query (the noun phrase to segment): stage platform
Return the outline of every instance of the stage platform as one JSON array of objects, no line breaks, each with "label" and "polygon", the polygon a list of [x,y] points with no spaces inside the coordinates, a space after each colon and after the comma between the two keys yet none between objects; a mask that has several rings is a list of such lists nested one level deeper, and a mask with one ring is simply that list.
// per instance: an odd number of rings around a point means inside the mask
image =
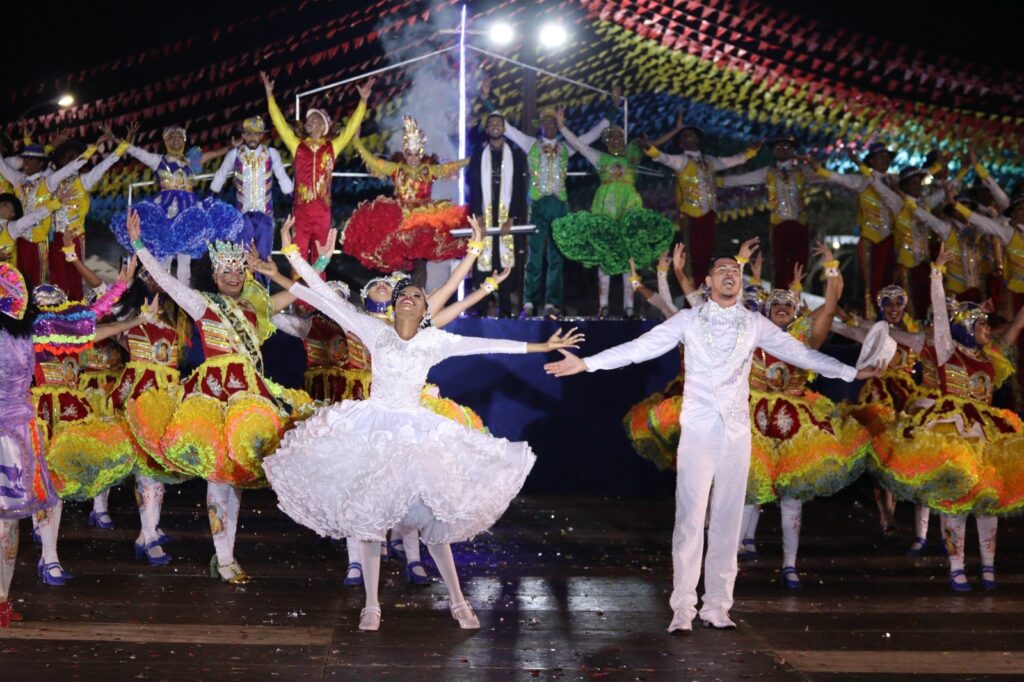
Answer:
[{"label": "stage platform", "polygon": [[[461,631],[449,615],[445,590],[439,582],[419,589],[403,584],[397,562],[386,562],[382,571],[383,628],[375,634],[356,630],[363,589],[341,586],[345,555],[277,512],[271,491],[245,492],[236,555],[255,580],[236,589],[207,577],[211,550],[201,482],[169,489],[162,527],[176,539],[167,547],[175,560],[166,567],[150,567],[130,557],[138,522],[130,490],[121,486],[110,497],[116,531],[88,529],[86,505],[66,506],[60,546],[63,565],[79,576],[63,588],[44,587],[34,573],[38,552],[25,521],[13,594],[26,620],[0,632],[0,679],[13,682],[256,680],[371,680],[476,682],[494,680],[644,680],[649,682],[775,680],[885,682],[1010,679],[1024,671],[1021,615],[1024,611],[1024,524],[1016,519],[1000,524],[999,591],[984,594],[978,587],[976,538],[970,523],[968,543],[969,572],[976,591],[961,596],[948,591],[943,558],[935,551],[922,559],[906,559],[913,510],[900,507],[903,538],[881,545],[868,487],[807,504],[799,563],[806,586],[801,592],[786,591],[776,583],[781,551],[777,508],[767,506],[759,530],[760,559],[743,566],[737,582],[734,633],[698,629],[686,638],[665,633],[669,621],[671,502],[571,496],[526,496],[516,500],[490,536],[455,548],[464,588],[483,622],[481,631]],[[932,547],[938,544],[938,522],[931,528]]]}]

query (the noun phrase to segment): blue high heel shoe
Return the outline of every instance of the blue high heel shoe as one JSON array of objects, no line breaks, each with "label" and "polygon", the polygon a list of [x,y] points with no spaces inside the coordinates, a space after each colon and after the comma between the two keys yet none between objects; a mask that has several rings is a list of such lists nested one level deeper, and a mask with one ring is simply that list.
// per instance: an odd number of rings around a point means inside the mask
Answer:
[{"label": "blue high heel shoe", "polygon": [[169,535],[165,534],[160,528],[156,528],[158,536],[156,541],[161,547],[173,541],[173,538]]},{"label": "blue high heel shoe", "polygon": [[138,560],[145,559],[151,565],[164,565],[168,563],[172,560],[171,556],[165,552],[161,555],[153,555],[152,550],[161,546],[159,540],[156,540],[147,544],[134,543],[135,557]]},{"label": "blue high heel shoe", "polygon": [[758,555],[755,542],[753,538],[749,538],[741,540],[742,551],[738,552],[737,559],[739,561],[748,561],[756,559]]},{"label": "blue high heel shoe", "polygon": [[[343,585],[348,586],[355,586],[363,584],[363,575],[361,563],[357,562],[351,562],[346,569],[346,576],[343,582]],[[351,578],[348,574],[354,570],[358,570],[358,576],[353,576]]]},{"label": "blue high heel shoe", "polygon": [[[994,566],[981,566],[981,584],[984,590],[989,591],[997,589],[997,583],[995,579],[995,573]],[[993,575],[992,576],[991,580],[985,578],[986,573]]]},{"label": "blue high heel shoe", "polygon": [[955,578],[962,577],[966,577],[964,570],[956,570],[950,572],[950,586],[953,591],[958,592],[968,592],[972,589],[969,582],[958,582]]},{"label": "blue high heel shoe", "polygon": [[795,567],[790,566],[781,568],[780,577],[780,583],[785,587],[789,589],[802,589],[803,586]]},{"label": "blue high heel shoe", "polygon": [[88,518],[88,526],[105,530],[114,529],[115,526],[111,518],[107,512],[102,512],[98,514],[94,511],[91,511]]},{"label": "blue high heel shoe", "polygon": [[[422,562],[414,561],[404,565],[404,573],[406,582],[413,585],[420,586],[430,585],[432,582],[426,572],[426,567]],[[418,567],[424,571],[424,575],[420,575],[412,570]]]},{"label": "blue high heel shoe", "polygon": [[[59,562],[45,563],[41,558],[38,565],[38,574],[44,584],[51,586],[64,586],[69,576],[62,568]],[[54,570],[57,574],[53,575]]]},{"label": "blue high heel shoe", "polygon": [[927,548],[927,539],[919,537],[918,536],[907,551],[906,556],[910,558],[919,558],[925,556]]}]

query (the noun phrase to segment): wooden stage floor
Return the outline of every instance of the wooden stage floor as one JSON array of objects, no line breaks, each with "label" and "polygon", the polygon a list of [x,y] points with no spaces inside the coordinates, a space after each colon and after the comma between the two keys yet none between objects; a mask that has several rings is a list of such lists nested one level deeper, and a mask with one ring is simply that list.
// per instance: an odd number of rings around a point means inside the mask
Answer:
[{"label": "wooden stage floor", "polygon": [[[379,633],[359,633],[356,627],[363,589],[342,587],[344,553],[283,517],[268,491],[245,493],[236,556],[255,579],[248,587],[235,588],[210,579],[206,571],[211,552],[200,484],[169,490],[162,527],[173,536],[171,565],[152,568],[131,558],[137,520],[129,492],[118,488],[110,498],[116,531],[88,529],[84,504],[65,507],[60,550],[64,566],[79,576],[65,588],[44,587],[34,575],[38,552],[24,524],[13,594],[27,620],[0,632],[0,680],[15,682],[42,680],[599,680],[1004,680],[1024,672],[1024,521],[1010,520],[1000,527],[999,591],[989,594],[977,589],[977,544],[971,524],[968,561],[975,592],[957,596],[948,590],[942,558],[936,552],[917,560],[902,556],[912,534],[890,545],[878,539],[875,510],[866,487],[806,505],[800,563],[806,586],[801,592],[784,591],[776,582],[781,552],[777,507],[765,508],[759,531],[761,558],[741,568],[733,613],[740,626],[734,633],[697,629],[690,637],[673,637],[664,632],[669,620],[671,502],[531,496],[517,500],[489,538],[456,549],[464,586],[483,623],[480,632],[460,631],[448,613],[444,585],[405,586],[396,562],[385,563],[382,576],[383,625]],[[909,528],[911,508],[903,506],[899,518]],[[938,525],[934,520],[930,538],[937,545]]]}]

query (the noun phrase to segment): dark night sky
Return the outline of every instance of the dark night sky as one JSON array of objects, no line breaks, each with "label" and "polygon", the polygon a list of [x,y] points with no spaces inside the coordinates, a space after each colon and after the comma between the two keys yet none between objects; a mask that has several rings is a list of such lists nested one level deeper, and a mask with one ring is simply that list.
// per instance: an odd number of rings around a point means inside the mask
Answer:
[{"label": "dark night sky", "polygon": [[[283,0],[249,0],[245,3],[211,2],[207,0],[176,0],[172,3],[96,2],[86,5],[87,11],[73,18],[69,15],[55,21],[51,4],[36,2],[9,3],[3,13],[8,30],[0,44],[0,63],[17,66],[5,69],[6,76],[19,86],[37,78],[52,78],[70,70],[95,65],[145,48],[197,34],[238,18],[243,9],[252,16],[287,3]],[[849,0],[845,2],[823,2],[819,0],[760,0],[767,4],[892,40],[960,56],[978,62],[1024,69],[1024,49],[1020,48],[1019,34],[1024,21],[1024,3],[1013,0],[975,0],[959,3],[918,0]],[[350,3],[362,5],[362,0],[312,0],[318,4],[335,5],[340,11]],[[266,30],[282,35],[286,29],[280,20]],[[490,0],[470,0],[470,7],[490,4]],[[292,32],[305,28],[297,20]]]}]

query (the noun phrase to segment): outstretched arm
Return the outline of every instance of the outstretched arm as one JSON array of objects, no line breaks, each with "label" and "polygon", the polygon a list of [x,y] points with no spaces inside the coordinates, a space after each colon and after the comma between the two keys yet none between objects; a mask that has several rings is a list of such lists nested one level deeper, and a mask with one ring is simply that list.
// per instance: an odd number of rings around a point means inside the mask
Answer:
[{"label": "outstretched arm", "polygon": [[368,151],[362,143],[360,138],[357,136],[353,143],[354,148],[371,174],[379,178],[389,178],[397,171],[399,164],[395,162],[389,161],[378,157]]},{"label": "outstretched arm", "polygon": [[467,252],[461,262],[457,265],[443,285],[428,295],[427,300],[428,310],[437,311],[455,294],[460,283],[468,277],[477,259],[484,247],[484,232],[475,216],[470,215],[467,219],[473,232],[467,246]]},{"label": "outstretched arm", "polygon": [[210,191],[214,193],[219,193],[223,188],[228,178],[232,173],[237,156],[237,149],[233,147],[225,156],[220,166],[216,172],[210,184]]},{"label": "outstretched arm", "polygon": [[611,348],[585,359],[580,358],[565,351],[561,351],[565,357],[559,361],[545,365],[545,371],[557,377],[567,376],[585,371],[594,371],[606,369],[614,369],[656,358],[674,349],[682,340],[690,319],[689,314],[683,311],[632,341]]},{"label": "outstretched arm", "polygon": [[299,283],[293,283],[289,291],[297,298],[319,310],[329,317],[345,330],[354,334],[360,338],[367,347],[371,347],[374,339],[379,332],[388,327],[387,323],[360,312],[357,308],[328,288],[329,296],[325,296]]},{"label": "outstretched arm", "polygon": [[463,312],[471,308],[497,290],[500,285],[511,273],[511,266],[500,273],[493,273],[482,285],[465,296],[462,300],[443,307],[431,318],[433,325],[438,328],[442,328],[455,319]]},{"label": "outstretched arm", "polygon": [[74,235],[68,231],[62,232],[64,258],[67,262],[71,262],[73,267],[79,274],[87,285],[94,290],[103,285],[103,281],[87,266],[78,258],[76,248]]},{"label": "outstretched arm", "polygon": [[270,156],[273,172],[278,182],[280,190],[284,194],[292,194],[293,190],[293,181],[289,176],[283,162],[279,152],[276,148],[268,146],[268,155]]},{"label": "outstretched arm", "polygon": [[356,135],[358,131],[366,112],[368,98],[375,79],[371,79],[361,86],[356,86],[360,96],[360,101],[355,111],[350,117],[345,127],[340,134],[331,141],[333,151],[336,157],[344,148]]},{"label": "outstretched arm", "polygon": [[818,351],[809,348],[786,332],[780,329],[764,316],[756,315],[757,331],[757,345],[776,357],[799,367],[810,370],[829,378],[839,378],[849,383],[859,376],[856,369]]},{"label": "outstretched arm", "polygon": [[278,312],[271,319],[272,324],[286,334],[305,340],[308,336],[312,325],[312,318],[304,318],[294,315]]},{"label": "outstretched arm", "polygon": [[600,153],[596,150],[589,146],[584,144],[577,136],[564,125],[564,111],[560,108],[556,114],[560,132],[568,144],[585,158],[589,162],[596,167],[600,158]]},{"label": "outstretched arm", "polygon": [[443,357],[451,357],[481,354],[502,353],[506,354],[543,353],[570,348],[578,348],[579,343],[584,340],[584,336],[574,328],[564,332],[559,329],[544,343],[532,343],[502,339],[495,339],[480,337],[469,337],[445,333],[446,343],[443,352]]},{"label": "outstretched arm", "polygon": [[955,346],[952,338],[945,293],[943,285],[943,274],[946,264],[956,257],[953,253],[945,251],[944,243],[940,243],[940,250],[930,272],[930,294],[933,313],[933,337],[938,365],[942,366],[951,358],[955,350]]},{"label": "outstretched arm", "polygon": [[143,244],[141,240],[141,231],[139,214],[135,211],[130,209],[128,214],[127,223],[128,235],[140,261],[156,282],[179,307],[194,320],[201,319],[207,308],[207,300],[198,292],[193,290],[168,273]]},{"label": "outstretched arm", "polygon": [[295,152],[299,145],[300,141],[298,137],[285,118],[279,107],[273,94],[274,81],[270,79],[266,72],[261,71],[260,76],[265,88],[268,104],[268,109],[271,121],[275,129],[288,150],[294,156]]},{"label": "outstretched arm", "polygon": [[842,292],[843,280],[838,268],[838,261],[834,260],[832,252],[823,242],[818,242],[815,248],[815,255],[820,255],[822,259],[827,281],[824,304],[812,313],[813,322],[810,335],[807,341],[808,347],[816,350],[821,347],[831,331],[832,321],[838,309],[838,302]]}]

